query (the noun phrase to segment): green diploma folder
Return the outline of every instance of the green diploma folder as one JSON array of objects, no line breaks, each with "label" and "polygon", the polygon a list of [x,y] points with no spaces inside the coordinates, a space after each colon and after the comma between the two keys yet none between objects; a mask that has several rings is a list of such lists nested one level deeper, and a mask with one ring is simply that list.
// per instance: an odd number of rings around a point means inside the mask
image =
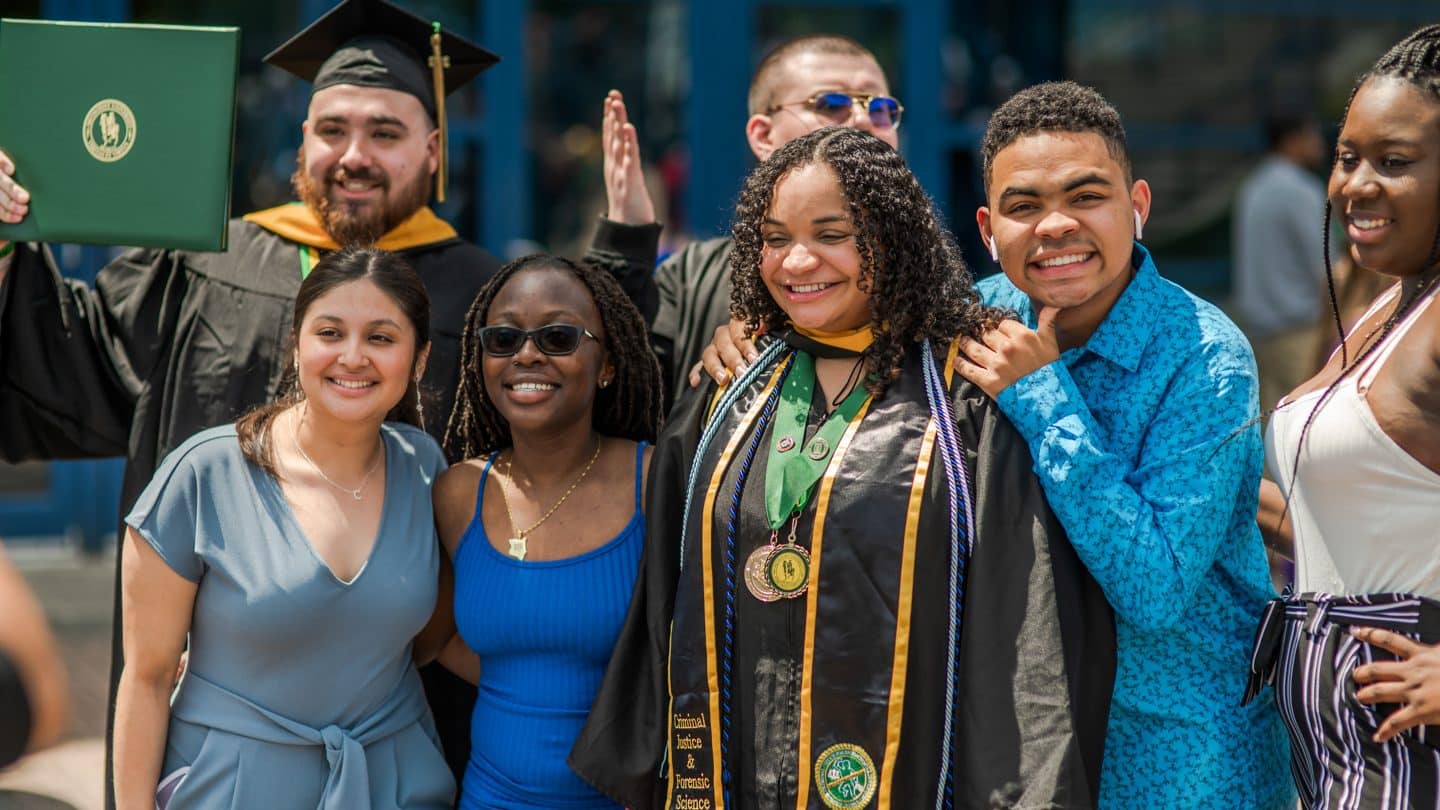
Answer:
[{"label": "green diploma folder", "polygon": [[77,23],[0,19],[0,148],[15,161],[15,179],[31,193],[29,214],[18,224],[0,223],[0,239],[85,243],[217,251],[225,249],[229,206],[239,28]]}]

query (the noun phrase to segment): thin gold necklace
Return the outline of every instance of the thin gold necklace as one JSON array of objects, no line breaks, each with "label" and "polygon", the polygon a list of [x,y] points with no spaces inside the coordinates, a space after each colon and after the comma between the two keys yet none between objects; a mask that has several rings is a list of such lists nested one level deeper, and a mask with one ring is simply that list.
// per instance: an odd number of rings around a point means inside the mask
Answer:
[{"label": "thin gold necklace", "polygon": [[328,483],[337,489],[350,495],[355,500],[360,502],[363,498],[363,490],[385,455],[383,451],[379,454],[366,472],[358,488],[351,489],[336,482],[328,476],[314,460],[310,458],[301,445],[298,438],[298,428],[300,420],[300,416],[297,411],[296,417],[292,425],[292,438],[295,448],[309,465]]},{"label": "thin gold necklace", "polygon": [[[594,452],[582,471],[565,492],[541,518],[526,529],[517,530],[517,525],[509,504],[509,499],[505,491],[503,478],[500,482],[500,487],[502,498],[510,525],[515,534],[509,540],[509,555],[515,559],[523,561],[528,553],[527,536],[547,520],[568,498],[586,477],[598,458],[604,441],[597,437],[597,444]],[[512,447],[512,454],[506,464],[506,476],[514,483],[512,474],[514,452]]]}]

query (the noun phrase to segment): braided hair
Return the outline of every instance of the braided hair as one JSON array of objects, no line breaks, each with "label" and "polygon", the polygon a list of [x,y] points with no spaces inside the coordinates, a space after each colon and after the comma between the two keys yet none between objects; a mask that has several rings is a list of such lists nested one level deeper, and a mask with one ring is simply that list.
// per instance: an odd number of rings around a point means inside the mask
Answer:
[{"label": "braided hair", "polygon": [[571,273],[587,288],[601,317],[604,347],[615,369],[614,384],[598,390],[592,413],[594,428],[601,434],[639,441],[654,441],[662,419],[662,388],[658,362],[653,354],[643,318],[613,276],[584,262],[579,263],[557,256],[536,253],[507,263],[482,287],[468,311],[461,340],[459,383],[443,442],[447,454],[454,459],[475,458],[512,445],[510,426],[487,394],[483,373],[479,330],[485,326],[491,304],[506,283],[524,270],[553,269]]},{"label": "braided hair", "polygon": [[[1302,428],[1291,470],[1292,490],[1300,461],[1301,448],[1312,424],[1321,409],[1343,381],[1383,344],[1386,337],[1440,279],[1440,273],[1436,273],[1421,285],[1408,300],[1400,299],[1394,311],[1361,342],[1361,350],[1354,359],[1350,359],[1336,291],[1333,268],[1330,256],[1330,231],[1332,219],[1332,203],[1327,199],[1323,219],[1324,259],[1328,293],[1341,351],[1341,373],[1325,389],[1315,406],[1311,409]],[[1367,71],[1358,78],[1346,103],[1342,126],[1361,87],[1372,79],[1391,78],[1406,81],[1431,97],[1434,103],[1440,104],[1440,23],[1419,28],[1392,47]],[[1440,257],[1440,228],[1438,230],[1422,270],[1433,268]],[[1436,198],[1440,202],[1440,189],[1435,189]]]},{"label": "braided hair", "polygon": [[730,260],[733,276],[731,316],[747,323],[752,330],[763,326],[774,334],[786,328],[787,316],[767,290],[760,271],[764,246],[760,229],[771,208],[775,187],[792,172],[807,165],[824,164],[835,174],[855,228],[855,245],[861,263],[860,289],[867,293],[874,341],[864,354],[867,389],[879,399],[900,372],[906,346],[925,339],[944,349],[958,334],[977,338],[986,324],[998,321],[998,311],[983,306],[974,288],[972,275],[930,200],[897,151],[871,134],[843,127],[828,127],[810,133],[786,144],[749,174],[740,196],[733,226],[734,247]]}]

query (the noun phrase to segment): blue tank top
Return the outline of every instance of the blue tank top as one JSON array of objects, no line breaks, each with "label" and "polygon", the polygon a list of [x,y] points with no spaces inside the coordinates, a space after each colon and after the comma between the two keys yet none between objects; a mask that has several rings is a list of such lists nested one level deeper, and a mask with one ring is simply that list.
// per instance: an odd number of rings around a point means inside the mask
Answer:
[{"label": "blue tank top", "polygon": [[481,660],[477,700],[471,724],[472,750],[462,785],[461,810],[488,808],[618,808],[581,780],[566,765],[566,758],[584,722],[601,683],[626,614],[641,555],[645,526],[641,508],[644,443],[636,448],[635,514],[617,536],[595,549],[573,557],[550,561],[517,561],[493,548],[481,519],[485,487],[495,456],[487,461],[478,488],[475,512],[455,554],[455,616],[460,636]]}]

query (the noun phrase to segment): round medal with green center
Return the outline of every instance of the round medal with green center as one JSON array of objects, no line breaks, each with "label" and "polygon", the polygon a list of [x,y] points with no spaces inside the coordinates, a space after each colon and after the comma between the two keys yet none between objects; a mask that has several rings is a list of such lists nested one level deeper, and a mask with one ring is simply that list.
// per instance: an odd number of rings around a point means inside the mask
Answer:
[{"label": "round medal with green center", "polygon": [[825,805],[833,810],[851,810],[864,807],[873,799],[877,788],[877,773],[873,762],[863,749],[855,745],[842,743],[831,746],[821,753],[815,764],[815,778],[818,792]]},{"label": "round medal with green center", "polygon": [[787,544],[776,547],[770,554],[766,562],[766,577],[771,587],[783,598],[796,598],[807,590],[810,571],[810,555],[802,546]]}]

